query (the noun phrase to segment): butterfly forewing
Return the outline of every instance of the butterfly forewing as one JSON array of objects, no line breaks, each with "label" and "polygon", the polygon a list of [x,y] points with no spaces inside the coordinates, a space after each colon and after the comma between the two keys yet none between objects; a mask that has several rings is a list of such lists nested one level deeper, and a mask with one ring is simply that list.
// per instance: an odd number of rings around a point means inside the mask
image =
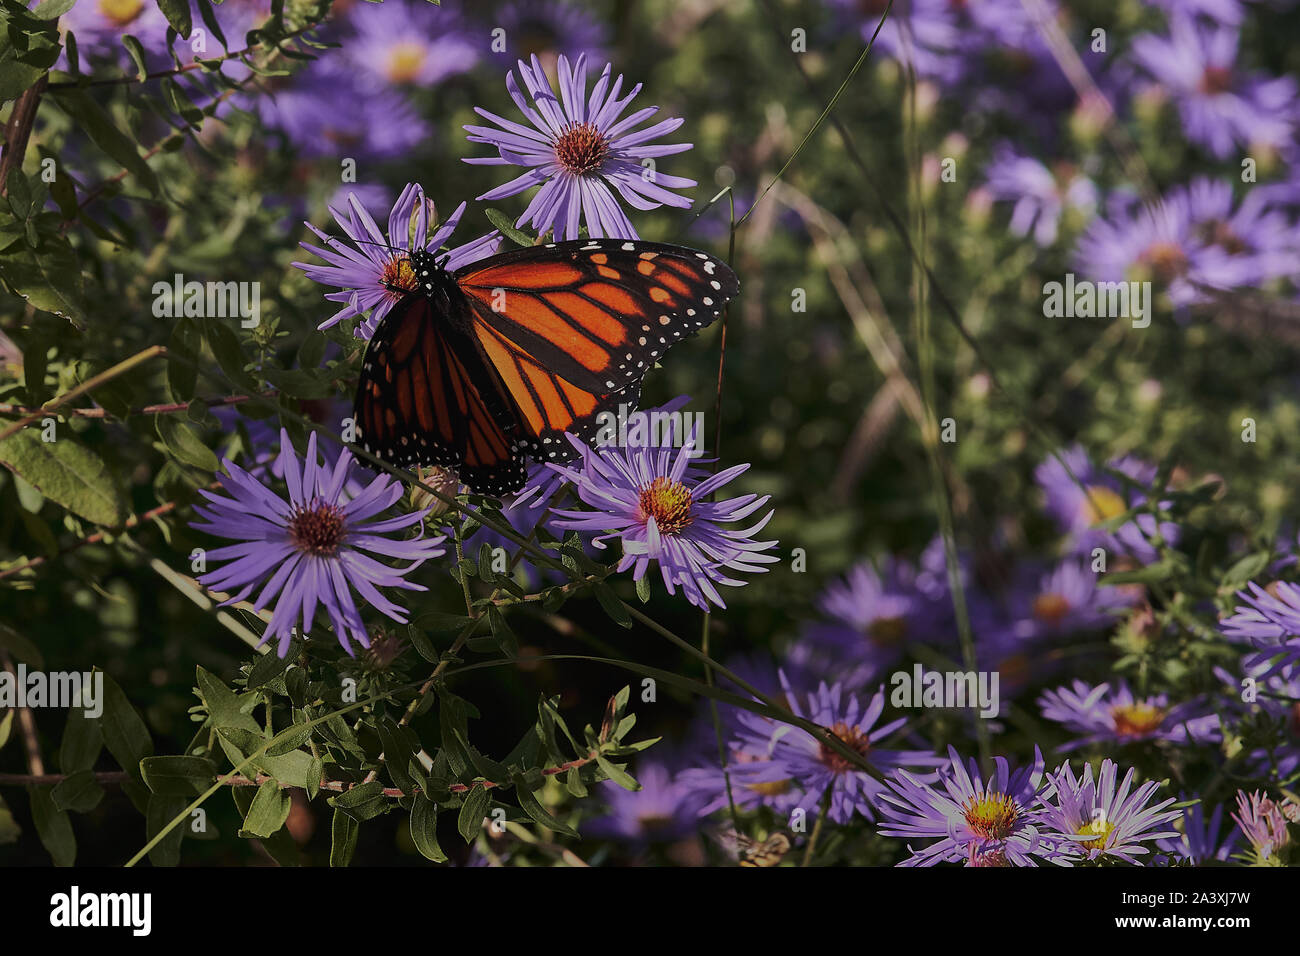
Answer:
[{"label": "butterfly forewing", "polygon": [[640,380],[674,342],[713,323],[739,288],[734,271],[713,256],[678,246],[630,240],[598,239],[547,244],[513,251],[465,267],[455,275],[460,288],[474,304],[476,318],[570,384],[592,395],[608,395]]}]

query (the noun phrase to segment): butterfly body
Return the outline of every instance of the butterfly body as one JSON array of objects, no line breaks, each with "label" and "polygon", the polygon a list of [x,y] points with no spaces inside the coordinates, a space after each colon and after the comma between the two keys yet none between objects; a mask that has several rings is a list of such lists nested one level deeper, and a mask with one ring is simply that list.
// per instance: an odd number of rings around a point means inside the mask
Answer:
[{"label": "butterfly body", "polygon": [[591,442],[602,412],[635,409],[643,376],[673,343],[713,322],[739,287],[734,273],[716,257],[682,247],[637,241],[601,239],[555,243],[510,251],[449,272],[441,268],[435,255],[418,249],[408,255],[417,288],[405,292],[377,328],[366,351],[357,392],[355,418],[361,446],[391,464],[406,467],[437,465],[456,469],[472,492],[499,495],[516,491],[525,484],[527,460],[569,461],[576,453],[564,436],[566,431]]}]

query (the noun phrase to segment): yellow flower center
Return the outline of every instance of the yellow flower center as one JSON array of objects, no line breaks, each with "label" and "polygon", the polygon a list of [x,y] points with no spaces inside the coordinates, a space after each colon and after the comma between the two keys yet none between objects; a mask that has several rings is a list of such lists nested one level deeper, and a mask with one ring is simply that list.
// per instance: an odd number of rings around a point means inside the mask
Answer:
[{"label": "yellow flower center", "polygon": [[691,493],[684,484],[661,476],[656,478],[639,493],[639,509],[642,520],[654,519],[660,534],[671,535],[679,533],[693,522]]},{"label": "yellow flower center", "polygon": [[557,160],[563,168],[571,174],[583,175],[598,171],[609,152],[610,144],[601,131],[593,124],[589,123],[569,124],[559,136],[554,147]]},{"label": "yellow flower center", "polygon": [[791,780],[782,780],[756,783],[747,785],[747,789],[764,796],[778,796],[786,793],[790,790],[791,784]]},{"label": "yellow flower center", "polygon": [[104,17],[119,27],[128,25],[138,17],[144,8],[144,0],[99,0],[98,6],[101,13]]},{"label": "yellow flower center", "polygon": [[1009,796],[994,791],[986,794],[972,796],[963,807],[964,818],[971,831],[985,840],[1004,840],[1013,833],[1019,810],[1014,800]]},{"label": "yellow flower center", "polygon": [[394,84],[410,84],[417,80],[427,58],[427,47],[416,41],[400,41],[389,48],[386,77]]},{"label": "yellow flower center", "polygon": [[1116,731],[1121,734],[1138,736],[1150,734],[1159,728],[1165,717],[1165,711],[1146,702],[1136,702],[1132,704],[1116,706],[1111,711],[1111,717]]},{"label": "yellow flower center", "polygon": [[1104,486],[1088,486],[1080,509],[1090,528],[1123,514],[1128,509],[1122,497],[1115,491]]},{"label": "yellow flower center", "polygon": [[1105,850],[1107,839],[1115,828],[1115,824],[1107,820],[1099,818],[1084,825],[1077,835],[1083,837],[1093,837],[1085,842],[1081,841],[1080,845],[1085,848],[1095,850]]},{"label": "yellow flower center", "polygon": [[381,285],[388,290],[389,297],[394,301],[401,299],[405,294],[417,290],[418,284],[414,273],[408,258],[394,256],[384,265],[380,278]]},{"label": "yellow flower center", "polygon": [[1035,597],[1032,603],[1032,612],[1034,617],[1047,624],[1054,625],[1059,624],[1065,617],[1071,608],[1069,601],[1063,595],[1052,593],[1044,593]]}]

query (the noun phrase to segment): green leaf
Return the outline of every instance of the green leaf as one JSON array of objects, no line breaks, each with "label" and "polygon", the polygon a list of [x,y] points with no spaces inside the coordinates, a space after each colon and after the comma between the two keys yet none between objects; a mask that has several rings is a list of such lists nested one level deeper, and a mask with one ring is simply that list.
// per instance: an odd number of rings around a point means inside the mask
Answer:
[{"label": "green leaf", "polygon": [[649,602],[651,595],[650,575],[644,573],[642,577],[635,582],[637,598],[644,604]]},{"label": "green leaf", "polygon": [[11,812],[2,799],[0,799],[0,846],[16,842],[22,831],[14,819]]},{"label": "green leaf", "polygon": [[[92,142],[111,158],[133,175],[137,182],[152,195],[158,195],[160,188],[156,176],[138,150],[131,137],[118,128],[113,117],[85,90],[64,88],[55,100]],[[185,0],[173,0],[186,6],[188,17],[188,6]]]},{"label": "green leaf", "polygon": [[446,862],[448,858],[441,849],[437,837],[436,828],[438,809],[435,804],[428,800],[418,799],[412,808],[410,819],[410,830],[413,841],[418,851],[426,858],[435,862]]},{"label": "green leaf", "polygon": [[141,760],[141,769],[144,781],[154,794],[191,797],[201,795],[215,781],[217,774],[215,765],[206,758],[190,756],[154,756]]},{"label": "green leaf", "polygon": [[189,38],[192,31],[192,17],[189,0],[158,0],[158,6],[171,26],[182,40]]},{"label": "green leaf", "polygon": [[331,831],[331,847],[329,865],[333,867],[346,867],[350,864],[356,848],[360,823],[340,809],[336,808],[333,817]]},{"label": "green leaf", "polygon": [[87,326],[87,308],[84,298],[82,273],[79,259],[67,240],[57,240],[46,237],[36,250],[23,245],[18,251],[0,258],[0,274],[16,293],[25,298],[36,308],[66,318],[76,329],[84,331]]},{"label": "green leaf", "polygon": [[546,828],[576,839],[580,836],[575,829],[552,816],[541,804],[533,793],[519,781],[514,789],[521,808],[536,822]]},{"label": "green leaf", "polygon": [[494,227],[510,240],[520,246],[533,246],[535,242],[533,237],[516,228],[513,221],[501,211],[490,208],[485,210],[485,214]]},{"label": "green leaf", "polygon": [[6,650],[18,661],[31,665],[37,669],[43,670],[45,666],[43,656],[37,647],[26,637],[4,624],[0,622],[0,647]]},{"label": "green leaf", "polygon": [[196,677],[200,695],[208,711],[210,724],[214,729],[233,728],[245,730],[258,735],[262,729],[247,710],[256,704],[258,696],[252,693],[240,695],[231,690],[215,676],[200,665],[196,667]]},{"label": "green leaf", "polygon": [[632,777],[603,756],[598,754],[596,758],[598,764],[608,777],[625,790],[636,791],[641,789],[640,784]]},{"label": "green leaf", "polygon": [[475,784],[466,795],[458,816],[458,830],[467,843],[471,843],[481,828],[488,807],[491,801],[490,793],[486,788]]},{"label": "green leaf", "polygon": [[99,457],[72,437],[70,429],[65,424],[54,442],[43,441],[40,427],[30,426],[0,442],[0,463],[21,477],[48,498],[92,523],[108,527],[120,526],[126,519],[127,509],[125,500],[111,472]]},{"label": "green leaf", "polygon": [[55,866],[64,867],[73,866],[76,854],[76,841],[68,815],[56,806],[51,795],[51,786],[28,787],[33,821],[42,844],[50,854]]},{"label": "green leaf", "polygon": [[1221,583],[1222,587],[1236,589],[1253,579],[1268,566],[1270,555],[1267,551],[1245,556],[1234,563],[1224,575]]},{"label": "green leaf", "polygon": [[267,781],[260,786],[244,821],[242,835],[250,835],[258,837],[269,837],[280,829],[287,820],[291,806],[291,801],[288,793],[280,788],[276,781]]},{"label": "green leaf", "polygon": [[146,79],[148,72],[144,48],[137,38],[129,34],[123,34],[122,42],[136,68],[136,78],[142,82]]},{"label": "green leaf", "polygon": [[10,738],[16,711],[12,710],[7,710],[2,718],[0,716],[0,750],[4,747]]},{"label": "green leaf", "polygon": [[178,460],[212,474],[219,468],[219,462],[215,453],[205,445],[194,427],[172,415],[159,414],[154,417],[158,434],[167,448]]},{"label": "green leaf", "polygon": [[234,386],[248,393],[259,392],[258,384],[245,369],[247,360],[236,334],[227,326],[218,320],[210,320],[203,323],[202,328],[204,336],[220,368]]},{"label": "green leaf", "polygon": [[[147,836],[151,839],[187,807],[188,801],[186,797],[155,794],[151,794],[148,800],[146,815]],[[180,858],[180,846],[187,830],[186,826],[178,825],[168,832],[149,852],[149,859],[154,866],[171,867],[178,865]]]},{"label": "green leaf", "polygon": [[104,746],[100,720],[88,718],[83,707],[74,707],[69,710],[64,732],[60,745],[59,766],[63,773],[70,774],[92,769]]},{"label": "green leaf", "polygon": [[595,581],[592,586],[594,593],[601,607],[616,623],[625,628],[631,628],[633,622],[627,610],[612,589],[602,581]]},{"label": "green leaf", "polygon": [[83,770],[69,775],[51,789],[51,797],[55,806],[61,811],[85,813],[97,807],[104,795],[104,791],[91,770]]},{"label": "green leaf", "polygon": [[336,809],[341,810],[360,822],[371,819],[386,812],[390,806],[389,800],[383,794],[383,783],[377,780],[361,784],[334,797],[329,801]]},{"label": "green leaf", "polygon": [[105,673],[103,679],[104,700],[101,727],[105,744],[122,769],[128,772],[134,781],[142,782],[140,763],[145,757],[152,756],[154,752],[153,744],[146,726],[117,683]]},{"label": "green leaf", "polygon": [[375,728],[380,738],[383,749],[385,766],[395,787],[410,795],[418,788],[406,769],[414,752],[405,736],[391,717],[384,716],[377,724]]}]

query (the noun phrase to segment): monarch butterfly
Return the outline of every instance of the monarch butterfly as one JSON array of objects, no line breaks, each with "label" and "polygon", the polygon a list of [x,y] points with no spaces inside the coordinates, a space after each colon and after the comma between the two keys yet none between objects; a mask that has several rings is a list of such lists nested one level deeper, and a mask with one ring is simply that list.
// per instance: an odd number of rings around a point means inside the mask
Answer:
[{"label": "monarch butterfly", "polygon": [[730,828],[712,834],[723,848],[736,856],[738,867],[770,867],[779,865],[791,848],[791,842],[784,833],[774,833],[761,843]]},{"label": "monarch butterfly", "polygon": [[448,272],[443,257],[418,249],[406,254],[416,284],[380,322],[367,347],[356,395],[354,419],[361,447],[396,467],[435,465],[456,469],[471,492],[500,496],[524,487],[528,459],[561,462],[576,456],[565,431],[591,443],[599,428],[600,413],[635,407],[644,375],[674,342],[711,324],[740,289],[736,275],[725,263],[705,253],[674,245],[614,239],[589,239],[545,244],[506,252]]}]

